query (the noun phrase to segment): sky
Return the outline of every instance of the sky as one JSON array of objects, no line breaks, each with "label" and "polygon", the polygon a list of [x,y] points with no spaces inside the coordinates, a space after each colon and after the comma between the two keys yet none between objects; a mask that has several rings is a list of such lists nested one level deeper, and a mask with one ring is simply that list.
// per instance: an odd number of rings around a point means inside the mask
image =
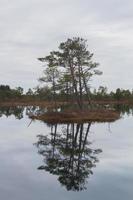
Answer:
[{"label": "sky", "polygon": [[57,49],[60,43],[67,40],[67,38],[77,37],[81,37],[88,40],[88,50],[94,53],[94,61],[99,62],[100,64],[99,69],[103,72],[103,76],[95,76],[90,83],[92,89],[96,87],[97,88],[101,85],[109,88],[109,90],[115,90],[116,88],[133,89],[133,0],[0,0],[0,84],[7,84],[14,88],[20,86],[26,89],[30,88],[34,88],[39,84],[38,79],[41,75],[43,70],[42,64],[36,58],[48,55],[50,51]]}]

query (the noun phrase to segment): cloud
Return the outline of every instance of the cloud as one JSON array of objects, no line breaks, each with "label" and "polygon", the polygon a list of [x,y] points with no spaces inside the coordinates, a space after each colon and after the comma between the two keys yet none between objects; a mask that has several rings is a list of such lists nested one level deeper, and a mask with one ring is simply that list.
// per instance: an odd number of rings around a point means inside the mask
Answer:
[{"label": "cloud", "polygon": [[1,82],[2,84],[20,85],[27,88],[36,86],[38,77],[42,70],[39,62],[37,62],[36,58],[48,54],[50,50],[56,49],[61,41],[65,40],[69,37],[80,36],[88,39],[88,46],[90,51],[94,52],[96,61],[100,62],[100,68],[103,72],[102,77],[95,77],[92,85],[96,86],[105,84],[110,89],[114,89],[118,87],[131,88],[132,86],[132,76],[133,72],[132,67],[133,63],[132,59],[133,45],[133,37],[132,39],[133,31],[132,25],[133,13],[133,2],[130,0],[114,0],[110,1],[102,0],[101,1],[97,0],[72,0],[74,1],[66,0],[22,0],[24,1],[16,0],[11,1],[7,0],[1,0],[0,15],[0,74],[2,75]]}]

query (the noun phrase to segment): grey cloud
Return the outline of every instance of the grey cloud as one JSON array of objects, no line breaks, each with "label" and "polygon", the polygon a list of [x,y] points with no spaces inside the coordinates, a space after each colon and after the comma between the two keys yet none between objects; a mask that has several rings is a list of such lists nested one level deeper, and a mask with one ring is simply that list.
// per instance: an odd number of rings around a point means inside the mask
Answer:
[{"label": "grey cloud", "polygon": [[[80,36],[88,39],[88,46],[90,51],[94,52],[96,61],[100,62],[100,69],[104,71],[102,77],[95,77],[91,84],[96,87],[99,85],[107,85],[110,89],[114,89],[117,87],[132,88],[132,74],[133,72],[132,67],[133,63],[132,59],[133,45],[133,41],[132,37],[133,33],[132,23],[133,15],[133,2],[130,0],[113,0],[109,1],[105,0],[83,0],[85,1],[77,0],[29,0],[11,0],[13,1],[5,0],[1,0],[0,15],[0,70],[2,75],[1,82],[7,84],[16,85],[21,85],[26,88],[32,87],[36,86],[38,77],[42,70],[40,63],[35,58],[46,55],[51,50],[56,49],[61,41],[65,40],[69,37]],[[122,77],[122,80],[118,77]]]}]

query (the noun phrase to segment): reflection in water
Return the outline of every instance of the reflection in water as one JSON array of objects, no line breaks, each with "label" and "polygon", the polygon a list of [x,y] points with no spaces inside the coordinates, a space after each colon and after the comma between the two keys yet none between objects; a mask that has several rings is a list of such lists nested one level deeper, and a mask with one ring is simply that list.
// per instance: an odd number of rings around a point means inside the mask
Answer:
[{"label": "reflection in water", "polygon": [[43,170],[47,171],[52,174],[58,176],[58,179],[61,184],[61,185],[65,186],[67,190],[79,191],[82,190],[86,189],[87,177],[88,179],[91,174],[93,174],[92,168],[96,166],[96,164],[98,161],[97,154],[98,154],[103,151],[100,149],[92,149],[91,147],[91,143],[87,139],[88,134],[90,129],[91,123],[87,124],[87,126],[84,124],[71,124],[63,125],[60,133],[58,130],[57,124],[55,125],[51,125],[51,132],[48,136],[42,135],[38,135],[38,142],[34,145],[36,145],[38,149],[38,153],[43,156],[44,160],[44,164],[37,169],[42,170]]},{"label": "reflection in water", "polygon": [[46,108],[42,108],[38,106],[25,106],[27,107],[23,106],[1,106],[0,109],[0,116],[1,118],[4,114],[7,118],[8,117],[12,115],[16,117],[15,118],[20,120],[21,119],[23,118],[24,110],[27,116],[28,114],[28,116],[34,114],[32,113],[36,114],[40,113],[39,114],[42,112],[43,113],[47,111],[47,109]]},{"label": "reflection in water", "polygon": [[123,115],[125,114],[130,115],[132,115],[133,117],[133,105],[123,104],[116,104],[115,106],[114,104],[114,109],[119,112]]},{"label": "reflection in water", "polygon": [[45,113],[48,109],[46,107],[34,106],[27,106],[26,109],[26,113],[28,116],[33,115],[41,114]]},{"label": "reflection in water", "polygon": [[[8,117],[12,115],[14,115],[16,119],[22,119],[23,117],[24,112],[25,110],[25,114],[28,116],[40,114],[42,114],[48,111],[51,111],[51,108],[36,106],[1,106],[0,109],[0,116],[1,118],[4,114],[7,118]],[[131,115],[133,115],[133,106],[131,105],[116,104],[116,105],[112,106],[114,107],[111,106],[111,108],[113,108],[117,111],[121,113],[122,115],[126,114]],[[64,107],[60,107],[59,110],[59,111],[64,109],[62,108]]]},{"label": "reflection in water", "polygon": [[6,117],[10,117],[8,116],[14,115],[16,119],[22,119],[23,117],[24,107],[22,106],[13,106],[15,107],[11,106],[13,107],[9,106],[11,107],[7,106],[9,107],[2,107],[4,106],[0,107],[0,116],[1,118],[4,114]]},{"label": "reflection in water", "polygon": [[[38,135],[38,140],[36,144],[38,149],[38,153],[43,156],[44,162],[42,166],[38,167],[39,170],[44,170],[50,173],[58,176],[58,179],[61,185],[65,186],[67,190],[79,191],[86,189],[87,179],[93,174],[92,170],[94,166],[95,168],[98,161],[97,155],[103,151],[100,149],[92,149],[92,143],[88,141],[88,136],[91,124],[92,123],[84,124],[74,124],[70,123],[72,124],[67,124],[62,126],[54,125],[50,125],[51,131],[49,135]],[[26,108],[23,106],[16,106],[8,107],[0,107],[0,118],[4,115],[8,117],[9,116],[14,115],[16,119],[22,119],[25,110],[26,115],[42,113],[46,112],[48,108],[43,108],[35,106],[27,106]],[[123,114],[127,113],[128,114],[133,114],[133,107],[126,105],[115,105],[115,109],[119,111]]]},{"label": "reflection in water", "polygon": [[[0,186],[0,200],[44,200],[52,199],[56,200],[69,199],[77,200],[81,199],[100,200],[133,200],[133,192],[132,188],[133,182],[133,174],[132,170],[133,162],[132,154],[133,148],[133,136],[132,132],[133,126],[132,122],[133,118],[125,116],[126,121],[122,119],[113,124],[112,134],[109,134],[107,128],[107,124],[96,124],[92,127],[93,123],[89,129],[89,124],[80,125],[82,124],[56,125],[47,127],[46,125],[37,121],[28,128],[26,127],[30,121],[25,114],[26,110],[24,109],[24,119],[19,121],[12,116],[6,119],[5,116],[1,119],[0,126],[1,130],[0,137],[0,160],[1,158],[0,175],[1,179]],[[8,116],[12,113],[16,113],[15,110],[4,108],[6,109],[1,108],[0,113]],[[104,148],[104,153],[95,154],[97,148]],[[94,161],[90,156],[100,160],[100,164]],[[72,192],[73,189],[74,191],[85,190],[85,186],[88,189],[83,192]],[[27,110],[30,114],[34,108]],[[35,136],[40,133],[45,136]],[[39,155],[36,151],[43,152]],[[35,168],[45,169],[40,171]],[[83,132],[80,136],[80,132],[83,128]],[[35,141],[37,146],[32,145]],[[96,164],[96,168],[91,167]],[[22,116],[21,114],[17,115],[15,116]],[[91,132],[93,128],[94,134]],[[49,191],[53,188],[53,192]],[[68,188],[71,192],[67,192]],[[94,175],[91,175],[93,170]],[[87,130],[88,127],[89,133]]]}]

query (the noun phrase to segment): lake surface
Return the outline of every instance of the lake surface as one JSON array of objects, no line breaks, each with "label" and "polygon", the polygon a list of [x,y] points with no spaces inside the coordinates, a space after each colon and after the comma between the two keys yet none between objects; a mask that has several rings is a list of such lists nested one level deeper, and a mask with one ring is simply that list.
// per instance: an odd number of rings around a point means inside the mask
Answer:
[{"label": "lake surface", "polygon": [[0,199],[3,200],[59,200],[79,200],[83,199],[98,200],[108,199],[109,200],[133,200],[133,116],[130,114],[124,114],[120,120],[112,123],[71,124],[57,125],[48,125],[39,121],[31,121],[26,114],[26,110],[21,108],[17,109],[18,110],[2,108],[0,112],[0,194]]}]

